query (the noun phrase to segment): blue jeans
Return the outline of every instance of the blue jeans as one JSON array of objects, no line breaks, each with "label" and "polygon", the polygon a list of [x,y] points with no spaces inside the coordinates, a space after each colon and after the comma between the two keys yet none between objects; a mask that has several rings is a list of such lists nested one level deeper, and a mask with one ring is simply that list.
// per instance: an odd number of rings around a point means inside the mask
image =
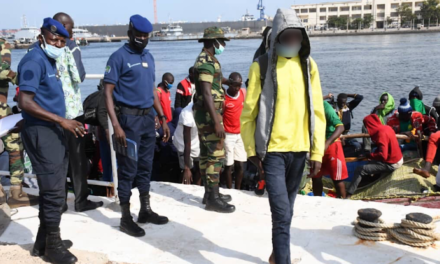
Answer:
[{"label": "blue jeans", "polygon": [[127,115],[121,114],[119,117],[119,122],[127,138],[137,142],[138,160],[137,162],[123,155],[117,154],[118,174],[118,192],[121,204],[126,204],[130,202],[131,190],[135,185],[139,190],[140,194],[148,193],[150,189],[150,182],[152,170],[152,164],[154,157],[154,150],[156,141],[154,116],[151,111],[148,115],[142,116]]},{"label": "blue jeans", "polygon": [[272,230],[273,253],[277,264],[291,264],[290,253],[290,230],[293,213],[294,202],[299,189],[306,161],[307,152],[287,152],[285,153],[267,153],[263,163],[263,167],[265,172],[266,184],[272,216],[272,221],[273,225]]}]

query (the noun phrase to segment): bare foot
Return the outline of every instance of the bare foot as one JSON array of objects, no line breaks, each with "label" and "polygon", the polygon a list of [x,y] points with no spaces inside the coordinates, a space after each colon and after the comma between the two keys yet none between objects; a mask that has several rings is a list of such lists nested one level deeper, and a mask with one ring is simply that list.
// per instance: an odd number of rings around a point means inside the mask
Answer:
[{"label": "bare foot", "polygon": [[269,259],[269,264],[276,264],[275,261],[275,257],[274,259],[273,251]]},{"label": "bare foot", "polygon": [[429,172],[423,169],[414,168],[413,170],[413,174],[414,173],[421,176],[425,178],[429,178],[431,176]]}]

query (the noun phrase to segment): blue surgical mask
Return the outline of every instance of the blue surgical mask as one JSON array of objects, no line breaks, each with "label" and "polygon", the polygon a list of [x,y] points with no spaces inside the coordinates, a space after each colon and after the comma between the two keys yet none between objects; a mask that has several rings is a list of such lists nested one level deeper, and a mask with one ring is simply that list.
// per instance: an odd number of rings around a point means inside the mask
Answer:
[{"label": "blue surgical mask", "polygon": [[219,55],[222,54],[225,48],[223,45],[222,46],[218,40],[216,40],[219,45],[219,48],[216,48],[214,44],[215,51],[215,55]]},{"label": "blue surgical mask", "polygon": [[275,46],[276,51],[277,55],[282,57],[291,58],[298,56],[298,54],[302,46],[301,43],[298,43],[292,46],[288,46],[280,44],[281,43],[276,43]]},{"label": "blue surgical mask", "polygon": [[166,81],[164,81],[165,86],[166,84],[167,89],[169,89],[170,90],[173,86],[173,84],[170,84]]},{"label": "blue surgical mask", "polygon": [[43,42],[44,40],[44,45],[41,46],[42,50],[46,53],[47,56],[53,59],[56,59],[62,55],[65,51],[65,49],[63,48],[58,48],[52,45],[47,44],[47,43],[44,36],[42,34]]}]

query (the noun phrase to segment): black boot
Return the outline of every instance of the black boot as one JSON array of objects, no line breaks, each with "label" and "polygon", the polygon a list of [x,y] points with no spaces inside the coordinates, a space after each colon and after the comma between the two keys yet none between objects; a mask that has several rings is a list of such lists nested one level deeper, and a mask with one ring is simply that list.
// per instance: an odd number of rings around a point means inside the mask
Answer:
[{"label": "black boot", "polygon": [[[47,233],[45,228],[41,226],[40,226],[38,230],[38,231],[35,243],[31,253],[31,255],[36,257],[41,256],[43,256],[45,254],[46,244],[46,237]],[[68,240],[63,240],[62,242],[67,249],[71,248],[73,245],[72,241]]]},{"label": "black boot", "polygon": [[47,226],[46,243],[46,247],[44,256],[46,257],[49,262],[56,264],[71,264],[77,262],[77,258],[71,253],[67,249],[63,243],[60,237],[60,231],[59,227],[53,227]]},{"label": "black boot", "polygon": [[129,203],[127,204],[121,204],[121,209],[122,215],[120,225],[120,230],[125,233],[131,236],[137,237],[141,237],[145,235],[145,231],[134,222],[130,212],[130,205]]},{"label": "black boot", "polygon": [[169,221],[167,217],[161,216],[154,212],[152,210],[150,203],[150,198],[149,193],[142,193],[144,194],[140,194],[140,202],[141,206],[138,218],[138,223],[152,223],[157,225],[161,225],[165,224]]},{"label": "black boot", "polygon": [[[205,192],[202,202],[202,204],[206,204],[207,200],[208,200],[210,191],[208,187],[205,184]],[[230,202],[232,201],[232,197],[229,195],[224,195],[220,193],[219,194],[220,199],[224,201],[225,202]]]},{"label": "black boot", "polygon": [[219,193],[219,186],[215,186],[215,187],[210,188],[209,197],[206,203],[206,205],[205,209],[209,211],[213,211],[223,213],[231,213],[235,211],[235,206],[229,204],[221,199]]},{"label": "black boot", "polygon": [[75,205],[75,211],[78,212],[82,212],[96,209],[103,206],[103,202],[101,201],[97,202],[89,201],[91,200],[86,200],[83,204],[79,205]]}]

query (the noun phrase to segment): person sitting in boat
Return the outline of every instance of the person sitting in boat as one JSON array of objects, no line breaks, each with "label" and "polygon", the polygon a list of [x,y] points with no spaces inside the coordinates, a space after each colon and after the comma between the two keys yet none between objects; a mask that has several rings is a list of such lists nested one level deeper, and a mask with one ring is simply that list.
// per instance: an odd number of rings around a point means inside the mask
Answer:
[{"label": "person sitting in boat", "polygon": [[[352,111],[360,104],[364,97],[359,94],[352,94],[340,93],[337,97],[337,101],[333,106],[339,118],[342,122],[344,126],[345,130],[342,134],[347,135],[351,128],[351,121],[353,117]],[[344,142],[349,146],[353,146],[356,152],[361,150],[362,146],[360,142],[354,139],[349,139]],[[324,96],[324,100],[333,99],[333,94],[328,94],[330,95]],[[347,102],[349,98],[354,98],[349,102]]]},{"label": "person sitting in boat", "polygon": [[[424,115],[419,112],[413,110],[406,98],[402,98],[400,101],[400,105],[395,113],[388,119],[387,124],[389,126],[394,130],[396,134],[402,134],[406,135],[412,139],[414,138],[414,135],[425,135],[429,136],[431,133],[435,132],[437,127],[434,118]],[[416,150],[417,148],[416,142],[413,140],[405,140],[401,146],[402,151],[411,150]]]},{"label": "person sitting in boat", "polygon": [[[416,168],[413,169],[413,172],[425,178],[429,178],[430,176],[430,170],[435,159],[439,144],[440,144],[440,131],[436,131],[438,132],[431,134],[430,138],[429,139],[427,151],[425,160],[425,164],[423,168],[422,169]],[[437,182],[436,191],[440,191],[440,172],[437,176]]]},{"label": "person sitting in boat", "polygon": [[179,83],[176,90],[174,107],[175,109],[180,108],[184,108],[189,104],[192,102],[193,97],[195,93],[195,81],[194,77],[196,72],[194,67],[190,67],[189,69],[188,76],[183,80]]},{"label": "person sitting in boat", "polygon": [[402,166],[403,162],[403,155],[393,129],[390,127],[382,124],[379,116],[375,114],[370,114],[364,120],[364,125],[370,136],[372,141],[376,146],[375,151],[367,156],[369,162],[365,165],[356,168],[353,179],[347,191],[347,198],[350,198],[354,194],[362,180],[364,178],[371,175],[376,175],[386,173],[391,173]]},{"label": "person sitting in boat", "polygon": [[[385,92],[381,94],[379,101],[379,105],[378,105],[372,109],[371,114],[376,114],[379,118],[382,124],[386,126],[388,118],[390,117],[394,114],[395,110],[395,102],[393,96],[387,92]],[[363,141],[364,149],[367,151],[371,151],[371,142],[370,138],[364,138]],[[365,127],[363,127],[362,130],[363,133],[368,133]]]},{"label": "person sitting in boat", "polygon": [[345,130],[343,122],[341,121],[331,105],[326,101],[324,101],[324,106],[326,121],[326,134],[325,151],[320,172],[316,176],[312,178],[314,196],[321,196],[323,189],[322,176],[329,175],[333,181],[338,197],[342,198],[346,198],[346,194],[345,185],[343,181],[348,178],[348,173],[341,141],[339,138]]},{"label": "person sitting in boat", "polygon": [[419,86],[415,86],[415,87],[409,94],[409,98],[410,104],[414,111],[420,112],[421,114],[426,115],[435,119],[437,123],[439,119],[438,113],[434,107],[431,107],[423,103],[423,94],[420,89]]},{"label": "person sitting in boat", "polygon": [[[436,110],[437,113],[440,114],[440,95],[438,96],[434,99],[433,106]],[[440,118],[438,118],[437,123],[437,128],[440,128]]]}]

